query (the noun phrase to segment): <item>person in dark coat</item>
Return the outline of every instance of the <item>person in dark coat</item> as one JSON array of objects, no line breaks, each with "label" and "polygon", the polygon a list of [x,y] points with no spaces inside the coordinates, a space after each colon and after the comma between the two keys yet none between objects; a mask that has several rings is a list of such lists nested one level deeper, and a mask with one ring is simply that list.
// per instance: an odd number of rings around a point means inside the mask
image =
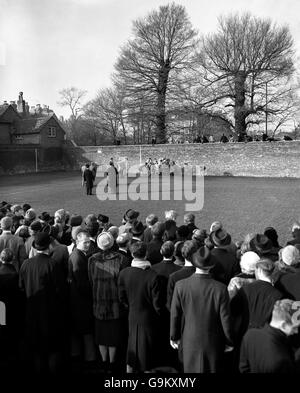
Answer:
[{"label": "person in dark coat", "polygon": [[205,246],[193,253],[192,262],[196,270],[191,276],[176,283],[171,306],[170,342],[173,348],[178,348],[180,343],[182,345],[183,361],[183,368],[185,373],[210,373],[221,372],[225,370],[224,358],[225,348],[227,344],[232,345],[233,341],[228,292],[225,285],[213,279],[209,272],[213,262],[209,249]]},{"label": "person in dark coat", "polygon": [[271,321],[262,328],[258,329],[250,329],[245,335],[242,342],[239,367],[241,373],[299,373],[299,363],[296,364],[294,354],[289,342],[288,337],[298,332],[299,323],[292,320],[295,312],[292,300],[285,299],[276,301],[273,308]]},{"label": "person in dark coat", "polygon": [[189,277],[195,272],[195,268],[192,263],[192,256],[198,248],[197,241],[187,240],[183,245],[181,251],[182,256],[184,259],[184,266],[176,272],[170,274],[169,276],[167,288],[167,299],[166,306],[170,312],[173,294],[176,283],[181,280]]},{"label": "person in dark coat", "polygon": [[160,316],[163,311],[164,307],[161,288],[161,283],[157,274],[154,270],[150,269],[151,265],[146,259],[146,254],[147,248],[145,242],[138,242],[131,245],[131,251],[133,258],[131,265],[120,272],[119,279],[119,295],[120,301],[129,309],[129,332],[127,352],[127,371],[130,372],[134,371],[141,372],[160,366],[160,350],[159,346],[160,330]]},{"label": "person in dark coat", "polygon": [[191,213],[188,213],[184,215],[184,223],[188,228],[189,232],[188,236],[188,240],[190,240],[192,239],[193,231],[198,228],[195,224],[195,215]]},{"label": "person in dark coat", "polygon": [[87,254],[90,246],[90,237],[88,231],[80,230],[76,236],[76,246],[73,250],[69,258],[69,277],[70,299],[71,326],[72,336],[72,349],[71,347],[72,356],[80,356],[81,352],[79,348],[83,347],[84,359],[87,362],[95,361],[96,357],[95,346],[93,334],[94,328],[92,287],[89,281],[88,272],[88,258]]},{"label": "person in dark coat", "polygon": [[298,301],[300,301],[300,272],[296,272],[298,273],[287,273],[280,276],[278,280],[275,284],[275,286],[278,290],[284,294],[284,297]]},{"label": "person in dark coat", "polygon": [[145,243],[149,243],[152,239],[153,237],[152,232],[152,228],[155,223],[158,222],[158,218],[156,215],[152,214],[151,214],[147,216],[146,220],[146,224],[147,228],[145,229],[144,234],[143,240]]},{"label": "person in dark coat", "polygon": [[92,195],[93,184],[94,180],[93,172],[89,169],[89,164],[86,164],[86,168],[84,171],[83,175],[83,179],[85,183],[86,187],[86,191],[87,195]]},{"label": "person in dark coat", "polygon": [[253,251],[257,253],[261,258],[265,258],[269,259],[275,263],[278,259],[278,253],[279,249],[278,247],[274,247],[272,241],[265,235],[261,234],[257,234],[250,240],[250,245]]},{"label": "person in dark coat", "polygon": [[61,291],[60,284],[62,279],[61,274],[61,270],[57,269],[56,263],[49,255],[50,236],[47,233],[41,232],[36,235],[33,246],[39,253],[32,258],[25,260],[20,270],[20,286],[24,289],[26,297],[26,338],[28,348],[33,358],[36,371],[40,372],[49,370],[56,371],[58,356],[60,352],[65,338],[62,333],[64,322],[63,314],[64,308],[64,300],[61,295]]},{"label": "person in dark coat", "polygon": [[113,249],[114,243],[114,239],[111,233],[103,232],[97,237],[97,244],[101,252],[93,255],[89,258],[88,265],[88,273],[93,295],[93,312],[95,319],[95,340],[100,352],[105,371],[116,371],[121,364],[121,352],[126,344],[127,330],[127,311],[119,299],[118,282],[119,273],[126,267],[126,259],[117,251]]},{"label": "person in dark coat", "polygon": [[0,302],[5,303],[6,313],[6,327],[5,338],[1,347],[0,359],[5,357],[6,359],[17,356],[18,346],[20,339],[23,335],[24,323],[24,318],[25,300],[20,291],[19,286],[19,277],[17,272],[12,263],[13,259],[13,252],[9,249],[4,249],[0,254]]},{"label": "person in dark coat", "polygon": [[276,301],[282,299],[283,297],[282,293],[275,288],[272,283],[272,275],[274,268],[274,263],[267,259],[261,259],[256,263],[255,274],[256,279],[254,282],[244,285],[231,300],[231,307],[233,315],[241,318],[240,332],[239,336],[242,337],[248,328],[262,328],[265,324],[270,322],[272,310]]},{"label": "person in dark coat", "polygon": [[163,243],[163,242],[162,238],[165,231],[165,224],[161,222],[156,222],[152,228],[152,234],[153,238],[152,239],[147,245],[147,260],[153,265],[162,261],[163,258],[160,252],[161,247]]},{"label": "person in dark coat", "polygon": [[[163,261],[159,263],[152,266],[152,268],[158,275],[161,281],[163,299],[163,303],[166,304],[167,296],[167,288],[169,276],[173,273],[181,269],[181,267],[174,264],[173,259],[174,249],[174,245],[172,241],[167,241],[162,245],[161,249],[161,253],[163,257]],[[161,353],[162,359],[164,359],[166,364],[172,365],[176,367],[177,359],[177,353],[173,351],[169,343],[170,319],[170,314],[167,307],[161,317],[161,333],[160,337],[161,341]]]},{"label": "person in dark coat", "polygon": [[240,273],[240,266],[236,256],[235,252],[232,252],[231,246],[231,237],[225,230],[221,228],[211,233],[211,239],[214,245],[214,247],[211,252],[217,262],[211,272],[214,278],[219,281],[223,283],[227,286],[233,277]]}]

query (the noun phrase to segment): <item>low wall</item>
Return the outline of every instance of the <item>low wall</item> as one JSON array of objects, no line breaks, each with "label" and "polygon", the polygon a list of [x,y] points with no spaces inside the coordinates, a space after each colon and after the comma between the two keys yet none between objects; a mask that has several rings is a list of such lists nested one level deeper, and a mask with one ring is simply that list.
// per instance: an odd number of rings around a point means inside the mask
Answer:
[{"label": "low wall", "polygon": [[164,157],[170,158],[180,165],[187,163],[206,167],[205,175],[218,176],[248,176],[271,177],[291,177],[300,178],[300,141],[282,141],[280,142],[221,143],[203,144],[183,144],[151,145],[110,146],[88,147],[69,147],[64,150],[64,160],[68,169],[77,169],[87,161],[93,161],[101,165],[108,164],[111,157],[117,162],[120,157],[127,157],[130,165],[139,163],[140,159],[140,149],[143,162],[149,157],[158,159]]},{"label": "low wall", "polygon": [[112,156],[116,162],[122,157],[128,157],[129,166],[140,162],[140,153],[143,163],[149,157],[158,159],[164,157],[170,158],[180,165],[185,163],[206,167],[205,175],[218,176],[248,176],[271,177],[291,177],[300,178],[300,141],[283,141],[281,142],[261,142],[239,143],[185,144],[147,145],[137,146],[139,145],[121,146],[77,147],[65,146],[61,148],[38,148],[34,145],[22,146],[0,146],[0,173],[12,174],[17,173],[28,173],[36,171],[36,162],[35,149],[37,149],[37,163],[38,171],[71,170],[77,170],[88,161],[94,161],[100,165],[107,164]]},{"label": "low wall", "polygon": [[0,146],[0,174],[30,173],[38,171],[39,172],[47,171],[64,170],[66,166],[64,160],[64,153],[62,148],[55,147],[45,148],[37,147],[36,145],[14,146],[8,145],[6,146]]}]

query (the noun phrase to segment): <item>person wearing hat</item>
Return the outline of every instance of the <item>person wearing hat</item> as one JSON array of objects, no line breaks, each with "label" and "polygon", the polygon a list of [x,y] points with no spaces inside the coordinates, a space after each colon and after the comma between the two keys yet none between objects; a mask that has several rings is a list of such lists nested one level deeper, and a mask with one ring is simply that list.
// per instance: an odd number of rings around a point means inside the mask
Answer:
[{"label": "person wearing hat", "polygon": [[273,274],[273,281],[276,285],[276,283],[279,279],[281,275],[288,273],[295,273],[300,272],[300,253],[299,249],[292,245],[288,245],[285,247],[280,249],[279,252],[279,259],[275,264],[275,268]]},{"label": "person wearing hat", "polygon": [[69,274],[68,279],[69,283],[70,297],[71,329],[72,334],[71,343],[71,357],[79,357],[83,352],[83,358],[85,362],[93,362],[96,358],[96,354],[93,335],[94,326],[93,309],[93,297],[91,284],[88,275],[88,253],[90,246],[90,234],[85,230],[82,229],[77,231],[75,239],[75,246],[69,258]]},{"label": "person wearing hat", "polygon": [[1,353],[0,358],[7,359],[12,356],[17,357],[18,353],[17,351],[21,336],[19,331],[22,331],[24,322],[23,320],[24,300],[19,288],[19,279],[18,274],[12,263],[14,257],[13,253],[10,249],[6,248],[0,252],[0,302],[4,302],[6,310],[5,314],[6,318],[5,336],[3,338],[3,343],[1,340]]},{"label": "person wearing hat", "polygon": [[242,374],[246,373],[291,374],[299,373],[299,361],[295,362],[295,353],[292,347],[289,337],[298,333],[299,327],[299,321],[295,316],[299,306],[289,299],[277,300],[272,309],[272,316],[270,322],[260,329],[253,328],[248,330],[243,339],[241,349],[239,365],[239,370]]},{"label": "person wearing hat", "polygon": [[176,283],[171,306],[170,331],[170,342],[172,347],[178,350],[179,344],[182,349],[183,369],[184,373],[215,373],[225,371],[225,365],[224,352],[227,344],[232,345],[232,328],[229,303],[229,298],[226,286],[212,278],[210,271],[214,263],[214,259],[209,249],[204,246],[197,250],[192,256],[192,263],[196,270],[191,276]]},{"label": "person wearing hat", "polygon": [[94,180],[93,172],[90,169],[90,165],[87,163],[83,173],[83,181],[86,187],[86,194],[88,195],[92,195],[93,184]]},{"label": "person wearing hat", "polygon": [[108,216],[101,214],[99,214],[97,218],[97,220],[99,224],[99,233],[101,233],[103,231],[107,231],[112,224],[110,223],[109,218]]},{"label": "person wearing hat", "polygon": [[132,235],[129,233],[125,232],[122,234],[117,236],[116,243],[118,247],[118,252],[124,256],[127,260],[127,266],[130,266],[132,259],[133,259],[131,253],[129,249],[129,247],[131,243]]},{"label": "person wearing hat", "polygon": [[49,247],[51,240],[49,234],[42,232],[38,232],[33,243],[33,247],[37,250],[37,255],[24,261],[20,270],[20,286],[24,291],[26,298],[26,316],[25,329],[26,345],[30,353],[30,357],[33,361],[32,368],[37,372],[58,371],[59,359],[61,356],[63,346],[67,339],[63,333],[66,326],[64,315],[65,309],[62,305],[66,302],[63,297],[64,295],[61,291],[60,283],[62,282],[61,271],[55,267],[55,261],[49,256]]},{"label": "person wearing hat", "polygon": [[12,216],[13,222],[12,232],[15,233],[18,228],[22,223],[24,219],[24,212],[22,207],[21,206],[16,204],[11,207],[11,211],[13,214],[13,218]]},{"label": "person wearing hat", "polygon": [[241,339],[248,328],[260,328],[270,321],[272,309],[276,301],[282,299],[283,295],[279,290],[274,287],[272,277],[274,269],[274,262],[268,259],[261,259],[256,263],[255,272],[256,280],[242,287],[231,300],[231,308],[233,315],[241,321],[238,336]]},{"label": "person wearing hat", "polygon": [[176,237],[178,238],[175,240],[179,241],[183,241],[190,240],[189,237],[189,228],[185,225],[181,225],[181,226],[177,228]]},{"label": "person wearing hat", "polygon": [[16,235],[13,235],[11,231],[12,229],[13,222],[11,217],[3,217],[0,222],[0,226],[2,230],[0,237],[0,253],[4,248],[9,248],[13,252],[14,258],[12,262],[18,273],[21,266],[24,261],[27,257],[23,239]]},{"label": "person wearing hat", "polygon": [[136,242],[143,241],[143,237],[145,228],[141,221],[137,221],[133,223],[129,231],[132,235],[131,244],[133,244]]},{"label": "person wearing hat", "polygon": [[282,247],[279,245],[278,240],[278,234],[275,228],[271,227],[266,227],[264,231],[264,235],[268,237],[268,239],[272,242],[272,246],[275,252],[277,251],[278,252]]},{"label": "person wearing hat", "polygon": [[92,255],[88,261],[88,273],[93,295],[93,311],[95,319],[95,341],[99,348],[105,372],[106,371],[116,371],[120,364],[121,359],[120,354],[126,342],[126,319],[127,315],[126,310],[119,300],[118,293],[118,277],[122,269],[127,266],[125,258],[120,253],[113,249],[114,239],[110,233],[106,232],[101,232],[97,238],[97,244],[101,252]]},{"label": "person wearing hat", "polygon": [[25,248],[27,256],[28,257],[30,253],[31,248],[35,238],[35,235],[39,232],[41,232],[43,227],[42,223],[38,220],[36,220],[31,223],[29,227],[29,231],[30,237],[26,240],[25,244]]},{"label": "person wearing hat", "polygon": [[214,247],[211,252],[215,259],[216,263],[212,273],[215,279],[223,283],[227,286],[232,278],[240,273],[240,266],[237,259],[235,252],[232,252],[231,246],[231,236],[223,229],[219,229],[216,231],[211,233],[210,237]]},{"label": "person wearing hat", "polygon": [[166,220],[165,223],[165,231],[163,237],[163,241],[169,241],[176,242],[176,235],[177,229],[176,222],[173,220]]},{"label": "person wearing hat", "polygon": [[240,262],[241,272],[236,276],[231,279],[228,288],[229,295],[231,300],[235,296],[239,289],[246,284],[256,281],[255,273],[256,265],[260,259],[258,255],[252,251],[248,251],[242,255]]},{"label": "person wearing hat", "polygon": [[170,274],[168,281],[167,292],[167,301],[166,305],[169,311],[171,309],[171,305],[174,289],[177,282],[183,279],[187,278],[195,272],[195,268],[192,263],[192,256],[198,248],[198,244],[193,240],[188,240],[183,243],[181,250],[182,257],[184,258],[184,266],[176,272]]},{"label": "person wearing hat", "polygon": [[198,244],[199,248],[205,245],[205,243],[204,242],[207,237],[207,234],[205,229],[203,230],[198,229],[194,229],[192,233],[192,240],[195,240]]},{"label": "person wearing hat", "polygon": [[184,216],[184,225],[186,225],[189,231],[188,240],[191,240],[194,229],[195,230],[199,228],[195,225],[195,215],[192,213],[186,213]]},{"label": "person wearing hat", "polygon": [[[151,267],[158,275],[161,281],[161,287],[163,299],[164,304],[166,304],[167,298],[167,288],[169,276],[173,273],[181,269],[181,267],[174,264],[173,259],[174,249],[174,245],[172,241],[167,241],[163,243],[160,251],[163,257],[163,261],[154,265]],[[169,344],[170,320],[170,314],[166,307],[165,311],[162,316],[161,321],[161,349],[162,358],[166,362],[161,364],[171,364],[176,365],[176,354],[175,356]]]},{"label": "person wearing hat", "polygon": [[250,243],[253,250],[254,251],[262,258],[266,258],[271,260],[275,262],[278,260],[278,248],[273,247],[272,241],[265,235],[263,234],[256,234],[253,238]]},{"label": "person wearing hat", "polygon": [[144,232],[144,236],[143,240],[145,243],[149,243],[152,239],[152,228],[155,223],[158,222],[158,218],[155,214],[151,214],[146,217],[146,228]]},{"label": "person wearing hat", "polygon": [[165,232],[165,223],[157,221],[153,226],[152,229],[152,239],[147,245],[147,260],[153,265],[162,261],[163,260],[163,256],[162,256],[160,251],[163,244],[163,236]]},{"label": "person wearing hat", "polygon": [[131,266],[121,271],[119,277],[119,297],[121,302],[128,308],[129,314],[128,318],[129,322],[129,333],[127,351],[127,372],[143,372],[162,365],[160,361],[161,354],[160,349],[161,315],[164,309],[161,287],[161,282],[156,272],[150,268],[152,264],[146,259],[147,245],[143,242],[136,242],[130,247],[133,258]]},{"label": "person wearing hat", "polygon": [[138,221],[137,219],[138,219],[140,213],[139,212],[132,209],[130,209],[126,211],[123,218],[125,223],[122,224],[119,228],[119,234],[121,234],[125,232],[129,232],[130,229],[134,223]]},{"label": "person wearing hat", "polygon": [[38,217],[43,227],[44,226],[48,224],[50,224],[51,226],[51,223],[52,219],[54,224],[54,218],[52,218],[48,212],[42,212],[40,216],[39,214],[39,217]]},{"label": "person wearing hat", "polygon": [[96,222],[92,222],[87,225],[86,226],[86,231],[89,233],[90,237],[90,244],[89,249],[87,253],[87,256],[88,258],[94,254],[101,251],[98,247],[97,244],[97,237],[99,234],[99,224],[97,220]]}]

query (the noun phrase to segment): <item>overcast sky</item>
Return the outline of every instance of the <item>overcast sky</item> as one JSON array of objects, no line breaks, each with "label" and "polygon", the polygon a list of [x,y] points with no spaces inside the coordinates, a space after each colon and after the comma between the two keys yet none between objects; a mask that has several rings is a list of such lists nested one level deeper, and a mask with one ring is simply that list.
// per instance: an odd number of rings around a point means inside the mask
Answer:
[{"label": "overcast sky", "polygon": [[[31,105],[42,104],[49,105],[59,115],[69,116],[68,111],[58,106],[59,92],[62,88],[73,86],[88,90],[88,98],[92,98],[99,88],[110,86],[110,77],[121,46],[131,35],[132,21],[147,14],[151,10],[171,1],[168,0],[0,0],[0,104],[5,100],[17,100],[19,91],[23,91],[25,100]],[[300,0],[177,0],[176,3],[184,5],[194,27],[202,33],[213,32],[216,27],[218,16],[237,11],[249,11],[259,17],[269,17],[279,24],[288,24],[295,40],[297,51],[300,56]]]}]

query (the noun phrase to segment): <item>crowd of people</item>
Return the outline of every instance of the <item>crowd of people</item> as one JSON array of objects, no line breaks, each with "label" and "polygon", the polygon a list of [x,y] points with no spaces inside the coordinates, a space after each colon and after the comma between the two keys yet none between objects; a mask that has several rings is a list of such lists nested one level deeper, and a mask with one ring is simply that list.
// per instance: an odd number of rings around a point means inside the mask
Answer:
[{"label": "crowd of people", "polygon": [[270,226],[261,233],[250,234],[235,244],[222,222],[214,221],[208,231],[200,226],[192,213],[185,213],[182,225],[175,210],[166,211],[163,218],[151,213],[143,223],[138,212],[130,208],[115,226],[105,214],[89,214],[86,218],[59,208],[53,216],[48,212],[37,213],[29,204],[15,205],[3,201],[0,206],[0,365],[2,370],[11,369],[33,370],[37,373],[83,372],[140,373],[145,372],[224,373],[293,373],[299,371],[300,336],[298,332],[300,291],[300,224],[294,223],[291,238],[286,245],[279,245],[277,231]]}]

